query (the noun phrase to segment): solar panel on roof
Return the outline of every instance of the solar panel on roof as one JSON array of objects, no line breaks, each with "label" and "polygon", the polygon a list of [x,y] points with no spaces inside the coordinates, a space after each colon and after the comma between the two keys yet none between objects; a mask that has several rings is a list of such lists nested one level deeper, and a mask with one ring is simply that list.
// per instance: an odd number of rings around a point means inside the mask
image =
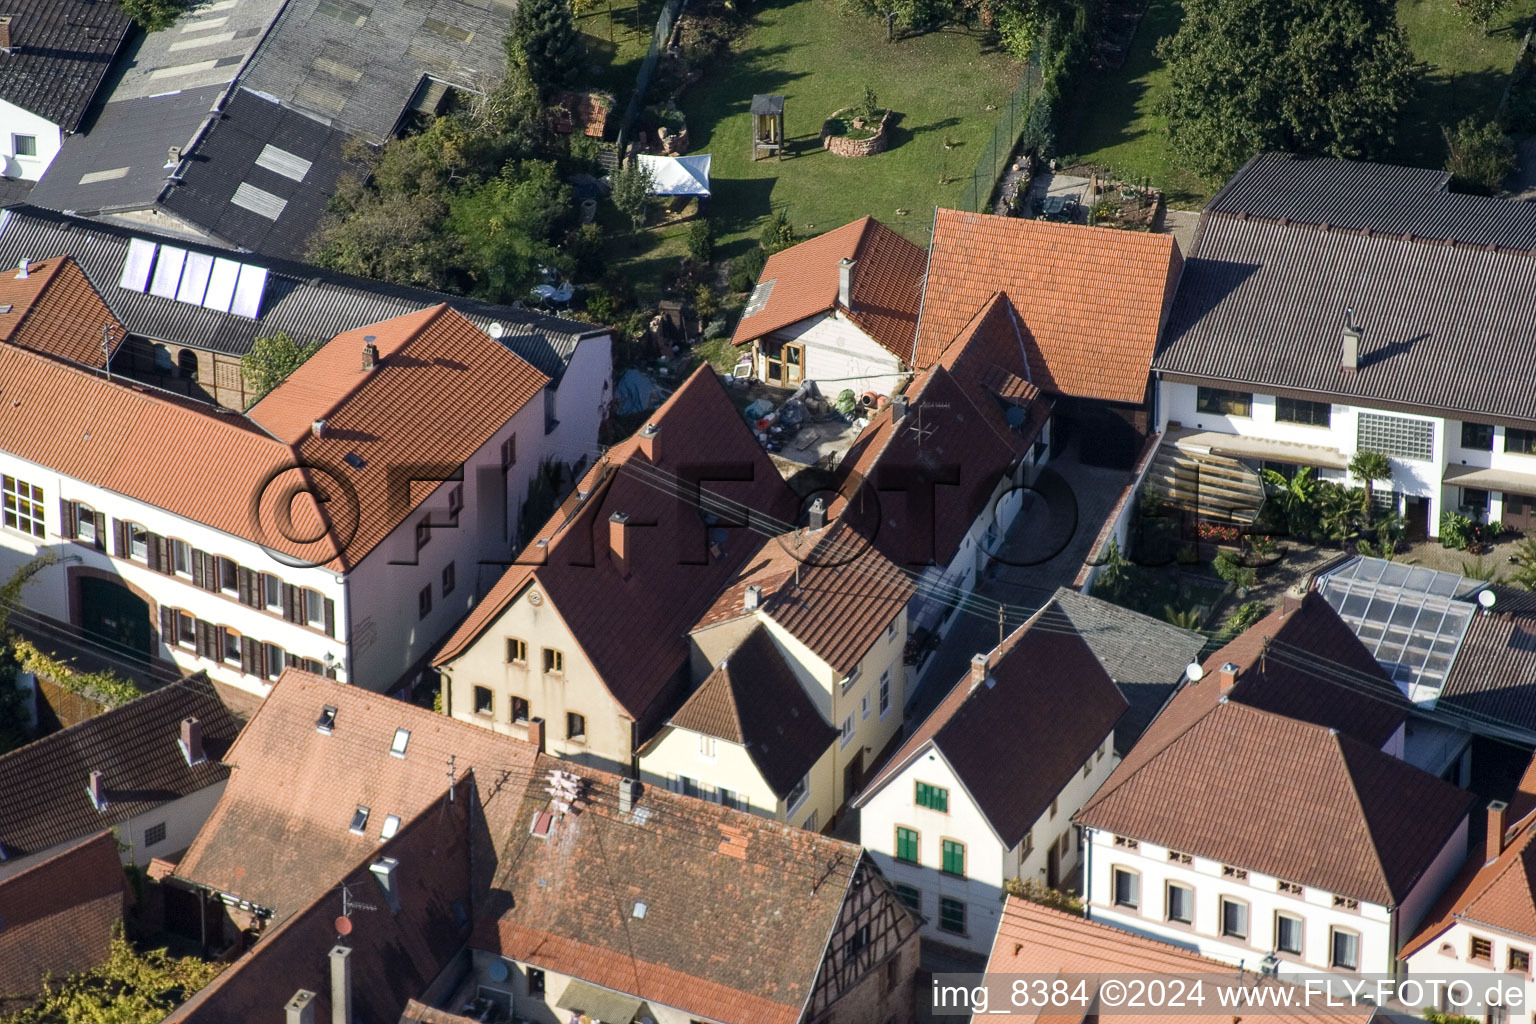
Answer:
[{"label": "solar panel on roof", "polygon": [[142,239],[134,238],[130,242],[119,284],[122,288],[141,293],[147,288],[158,244]]},{"label": "solar panel on roof", "polygon": [[204,253],[188,252],[177,297],[179,301],[195,305],[202,305],[215,257]]},{"label": "solar panel on roof", "polygon": [[248,265],[242,265],[230,312],[253,320],[259,318],[260,306],[268,274],[267,269]]},{"label": "solar panel on roof", "polygon": [[163,298],[175,299],[178,289],[187,251],[173,246],[162,246],[150,286],[150,293]]},{"label": "solar panel on roof", "polygon": [[238,262],[223,258],[216,258],[203,304],[207,308],[225,312],[229,312],[233,300],[241,266]]}]

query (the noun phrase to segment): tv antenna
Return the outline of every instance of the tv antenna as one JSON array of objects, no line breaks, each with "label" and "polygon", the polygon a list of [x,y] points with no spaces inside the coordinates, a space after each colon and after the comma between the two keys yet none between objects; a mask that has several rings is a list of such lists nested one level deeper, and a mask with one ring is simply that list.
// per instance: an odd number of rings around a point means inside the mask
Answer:
[{"label": "tv antenna", "polygon": [[[351,929],[350,917],[354,910],[378,911],[378,906],[354,899],[350,892],[350,888],[346,883],[342,883],[340,887],[343,895],[342,904],[342,915],[337,920],[338,931],[342,934],[348,934]],[[345,928],[342,927],[342,922],[346,922]]]},{"label": "tv antenna", "polygon": [[919,449],[921,449],[923,442],[935,432],[937,428],[930,426],[925,426],[923,422],[924,403],[918,402],[914,410],[914,422],[908,425],[907,430],[916,437]]}]

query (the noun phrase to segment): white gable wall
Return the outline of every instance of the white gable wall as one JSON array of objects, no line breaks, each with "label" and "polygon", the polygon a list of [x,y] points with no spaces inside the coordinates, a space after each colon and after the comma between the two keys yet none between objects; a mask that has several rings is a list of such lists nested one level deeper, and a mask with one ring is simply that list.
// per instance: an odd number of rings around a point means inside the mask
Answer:
[{"label": "white gable wall", "polygon": [[[809,317],[772,333],[769,337],[775,341],[802,344],[805,348],[804,379],[816,381],[823,397],[832,402],[843,389],[852,389],[857,397],[870,390],[880,395],[894,394],[908,374],[899,358],[870,336],[839,310]],[[755,356],[754,377],[768,382],[766,362],[760,352],[766,339],[759,339],[752,344]]]},{"label": "white gable wall", "polygon": [[[0,99],[0,154],[3,158],[3,177],[39,180],[62,146],[62,133],[59,126],[27,110]],[[16,136],[32,136],[35,140],[36,156],[22,156],[17,154]],[[42,259],[54,254],[36,254],[33,258]]]}]

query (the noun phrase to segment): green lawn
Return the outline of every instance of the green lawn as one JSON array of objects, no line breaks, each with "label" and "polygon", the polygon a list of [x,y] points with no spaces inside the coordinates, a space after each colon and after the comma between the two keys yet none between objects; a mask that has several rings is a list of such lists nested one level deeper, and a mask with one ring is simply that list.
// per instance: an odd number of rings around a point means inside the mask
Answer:
[{"label": "green lawn", "polygon": [[[1118,71],[1098,73],[1081,92],[1088,99],[1065,125],[1058,148],[1076,162],[1104,167],[1126,179],[1145,177],[1167,193],[1171,206],[1198,206],[1210,193],[1214,183],[1204,182],[1182,169],[1165,136],[1166,121],[1156,110],[1168,87],[1167,71],[1154,52],[1157,40],[1176,31],[1182,14],[1177,0],[1151,0],[1124,65]],[[1398,0],[1398,16],[1416,58],[1428,65],[1415,98],[1404,113],[1394,160],[1408,165],[1442,167],[1446,158],[1440,128],[1471,114],[1491,118],[1515,60],[1531,1],[1523,0],[1495,19],[1488,35],[1452,10],[1449,0]]]},{"label": "green lawn", "polygon": [[614,123],[621,117],[634,87],[640,66],[649,47],[664,0],[599,0],[587,12],[578,16],[576,22],[596,74],[589,79],[589,88],[610,93],[615,97],[616,108],[609,115]]},{"label": "green lawn", "polygon": [[[952,28],[887,44],[882,25],[871,19],[841,15],[831,0],[795,0],[762,7],[729,63],[689,89],[682,99],[694,151],[713,155],[711,215],[721,256],[734,256],[756,239],[762,218],[786,206],[798,236],[817,235],[865,214],[874,215],[919,244],[927,245],[935,204],[955,205],[994,127],[998,112],[986,108],[1005,103],[1022,67],[999,52],[985,52],[977,36]],[[820,124],[836,110],[859,101],[866,85],[874,89],[881,105],[897,113],[890,150],[870,158],[844,159],[820,149]],[[783,94],[789,154],[782,160],[750,161],[750,99],[757,93]]]}]

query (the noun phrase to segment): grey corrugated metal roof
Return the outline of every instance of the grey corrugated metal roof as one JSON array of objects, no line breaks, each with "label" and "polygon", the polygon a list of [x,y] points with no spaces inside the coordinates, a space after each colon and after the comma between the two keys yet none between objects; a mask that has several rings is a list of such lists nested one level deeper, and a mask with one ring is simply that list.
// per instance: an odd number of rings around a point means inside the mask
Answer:
[{"label": "grey corrugated metal roof", "polygon": [[1517,595],[1502,588],[1494,588],[1500,598],[1491,614],[1474,613],[1436,706],[1493,719],[1525,730],[1536,731],[1536,615],[1528,602],[1505,600]]},{"label": "grey corrugated metal roof", "polygon": [[[256,339],[282,330],[299,342],[333,338],[336,334],[445,302],[484,328],[497,321],[506,328],[501,342],[558,383],[581,338],[608,333],[605,328],[478,301],[344,275],[302,263],[235,253],[223,249],[23,206],[0,213],[0,265],[15,265],[18,260],[68,255],[77,262],[105,302],[131,333],[148,338],[238,355],[248,352]],[[130,242],[137,237],[267,268],[269,273],[258,320],[119,287]]]},{"label": "grey corrugated metal roof", "polygon": [[133,26],[118,4],[87,0],[8,0],[3,11],[11,16],[11,49],[0,56],[0,98],[58,125],[66,134],[78,130],[79,125]]},{"label": "grey corrugated metal roof", "polygon": [[1448,193],[1449,172],[1324,158],[1304,158],[1272,153],[1254,157],[1206,206],[1206,213],[1328,226],[1332,228],[1440,240],[1454,240],[1460,244],[1536,249],[1536,205],[1489,197]]},{"label": "grey corrugated metal roof", "polygon": [[326,0],[326,14],[320,10],[320,0],[291,0],[243,74],[241,84],[328,119],[344,129],[377,142],[391,134],[427,76],[463,89],[486,93],[500,80],[506,59],[503,40],[510,27],[514,0]]},{"label": "grey corrugated metal roof", "polygon": [[[1292,223],[1206,211],[1192,258],[1187,261],[1154,371],[1266,387],[1310,391],[1342,402],[1387,403],[1474,417],[1536,421],[1536,328],[1529,314],[1530,296],[1536,293],[1536,255]],[[1358,373],[1341,372],[1341,335],[1347,308],[1363,331]],[[1509,220],[1505,238],[1521,237],[1522,225],[1533,213],[1519,204],[1497,206]],[[1443,195],[1422,198],[1427,205],[1462,198]]]}]

